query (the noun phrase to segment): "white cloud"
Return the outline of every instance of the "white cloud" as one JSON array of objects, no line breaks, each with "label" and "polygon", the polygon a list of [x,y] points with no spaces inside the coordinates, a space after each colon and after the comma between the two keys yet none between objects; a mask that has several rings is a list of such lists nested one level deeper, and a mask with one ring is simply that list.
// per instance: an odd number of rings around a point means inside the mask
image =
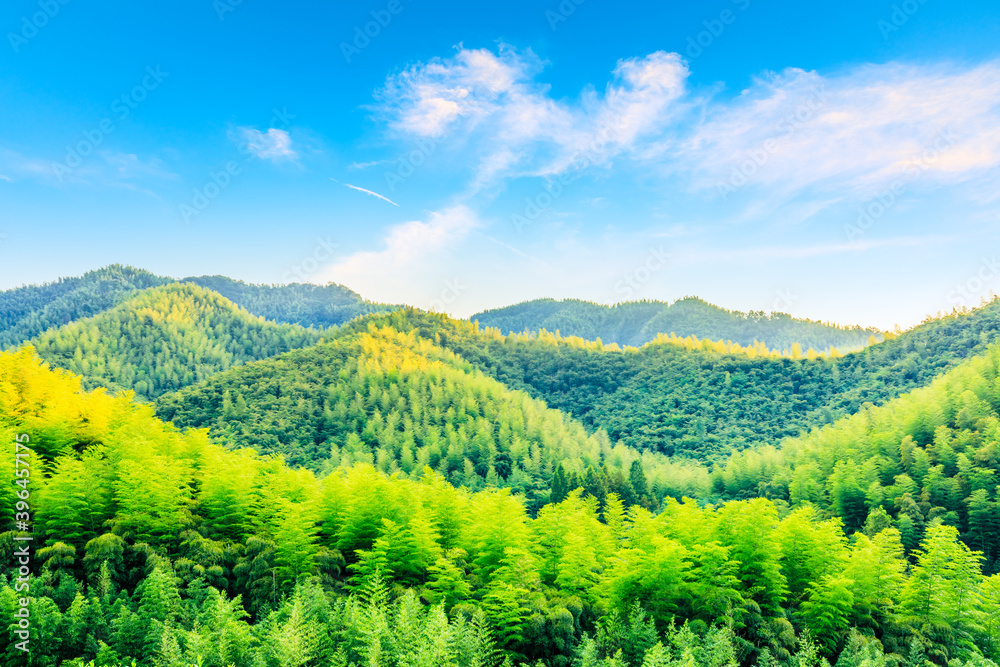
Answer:
[{"label": "white cloud", "polygon": [[0,175],[0,180],[7,181],[5,182],[11,183],[13,182],[11,178],[5,175],[1,174]]},{"label": "white cloud", "polygon": [[467,157],[464,166],[472,176],[472,193],[503,179],[529,175],[550,176],[575,168],[628,160],[638,167],[658,169],[663,178],[681,176],[696,191],[717,191],[720,185],[743,180],[774,200],[787,199],[814,187],[826,191],[821,199],[827,205],[845,197],[867,199],[900,178],[946,184],[973,179],[1000,165],[1000,61],[973,66],[881,64],[858,67],[825,75],[793,68],[761,75],[731,100],[718,88],[710,94],[692,92],[687,84],[689,69],[678,54],[659,52],[618,62],[603,92],[588,88],[575,100],[556,99],[538,77],[545,65],[534,53],[502,45],[497,51],[460,49],[453,57],[417,64],[388,79],[378,96],[379,110],[393,130],[403,135],[449,142]]},{"label": "white cloud", "polygon": [[264,159],[295,159],[298,154],[291,148],[292,143],[289,133],[282,129],[271,128],[264,132],[251,128],[240,128],[239,137],[248,150],[258,157]]},{"label": "white cloud", "polygon": [[[120,187],[152,194],[147,190],[136,186],[137,182],[150,181],[175,180],[177,175],[170,172],[159,158],[141,158],[135,154],[100,150],[69,167],[65,164],[25,156],[17,152],[0,148],[0,168],[19,180],[28,179],[55,186],[89,186]],[[0,175],[0,180],[13,181],[9,176]]]},{"label": "white cloud", "polygon": [[646,57],[619,61],[603,96],[588,89],[575,104],[551,98],[549,87],[534,80],[544,65],[531,50],[521,52],[502,44],[498,52],[462,49],[453,57],[415,65],[390,78],[378,95],[380,111],[395,131],[408,136],[465,142],[475,155],[473,192],[502,177],[533,174],[548,175],[564,171],[583,157],[590,163],[601,163],[635,146],[640,139],[662,130],[677,100],[683,95],[688,70],[678,55],[656,52]]},{"label": "white cloud", "polygon": [[955,183],[1000,165],[1000,63],[989,63],[969,69],[951,66],[870,65],[827,76],[794,68],[758,78],[732,102],[707,102],[704,121],[684,133],[682,144],[659,145],[658,157],[675,170],[691,170],[695,188],[716,188],[721,184],[747,183],[767,188],[775,197],[790,197],[812,187],[837,192],[842,196],[871,197],[898,179]]},{"label": "white cloud", "polygon": [[426,221],[410,221],[391,227],[385,236],[383,249],[375,251],[361,251],[347,257],[333,265],[321,276],[321,281],[332,281],[349,286],[371,299],[396,302],[403,300],[418,305],[430,303],[434,288],[440,280],[438,273],[448,252],[467,237],[480,224],[474,213],[465,206],[457,205],[438,212],[432,212]]}]

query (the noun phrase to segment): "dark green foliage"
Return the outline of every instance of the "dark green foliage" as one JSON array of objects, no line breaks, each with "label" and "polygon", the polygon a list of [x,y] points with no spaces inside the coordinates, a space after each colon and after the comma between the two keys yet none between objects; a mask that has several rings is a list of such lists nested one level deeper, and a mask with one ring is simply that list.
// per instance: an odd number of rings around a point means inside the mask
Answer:
[{"label": "dark green foliage", "polygon": [[[14,433],[26,433],[38,453],[32,460],[32,500],[37,556],[31,563],[29,602],[36,641],[30,662],[14,646],[19,595],[11,586],[14,562],[6,545],[0,588],[0,649],[5,664],[59,665],[64,660],[92,660],[101,665],[135,662],[143,667],[238,666],[498,667],[502,664],[621,667],[771,665],[818,665],[841,654],[861,665],[901,664],[925,657],[940,665],[994,667],[996,619],[1000,614],[1000,576],[984,577],[979,556],[959,540],[960,530],[929,518],[910,567],[895,527],[847,537],[839,520],[828,520],[811,505],[789,512],[789,501],[760,498],[715,504],[667,499],[655,514],[636,504],[626,510],[611,487],[626,484],[635,492],[657,476],[646,458],[640,467],[588,467],[562,501],[529,513],[524,498],[501,488],[456,488],[429,469],[419,475],[385,474],[364,463],[336,469],[323,478],[245,450],[231,451],[211,442],[203,432],[179,430],[154,418],[150,406],[101,392],[85,393],[71,374],[46,369],[28,350],[0,355],[0,437],[12,443]],[[861,448],[880,438],[878,413],[933,398],[949,413],[996,434],[996,418],[981,415],[987,401],[995,401],[1000,351],[991,351],[920,394],[858,416],[840,429],[874,420],[861,431],[849,431]],[[448,374],[441,349],[389,329],[355,341],[367,350],[366,369],[373,378],[394,369]],[[915,462],[919,445],[968,472],[965,437],[930,418],[910,421],[932,427],[932,438],[907,450]],[[82,468],[109,487],[109,497],[96,507],[65,502]],[[0,519],[9,530],[14,504],[5,494]],[[932,457],[924,476],[945,465]],[[3,475],[13,479],[13,465],[3,461]],[[96,523],[96,537],[79,529]],[[58,432],[60,448],[48,442]]]},{"label": "dark green foliage", "polygon": [[[702,351],[667,343],[653,343],[634,351],[618,352],[572,340],[559,341],[550,335],[499,337],[478,334],[476,329],[413,316],[409,317],[422,336],[434,338],[509,386],[523,388],[556,408],[578,417],[590,429],[604,429],[611,439],[637,448],[713,461],[727,455],[730,450],[774,443],[857,412],[867,404],[879,405],[913,389],[927,385],[938,375],[982,352],[1000,333],[1000,298],[970,313],[956,313],[929,321],[898,336],[841,357],[792,359],[715,352],[716,344],[702,340]],[[934,429],[923,430],[919,437],[931,437]]]},{"label": "dark green foliage", "polygon": [[326,328],[340,325],[361,315],[395,310],[396,306],[367,302],[354,292],[345,287],[331,283],[323,286],[309,284],[267,285],[249,284],[221,276],[201,276],[182,280],[216,292],[255,315],[277,322],[297,324],[305,327]]},{"label": "dark green foliage", "polygon": [[[627,475],[633,474],[644,489],[638,499],[651,506],[653,496],[694,494],[708,482],[704,471],[688,477],[684,466],[673,466],[661,455],[649,454],[644,464],[636,451],[613,447],[602,433],[588,434],[580,424],[520,391],[512,391],[458,356],[411,331],[404,333],[363,319],[335,333],[328,342],[222,373],[203,383],[163,397],[156,403],[159,415],[182,427],[210,428],[212,435],[234,445],[252,446],[263,454],[282,454],[290,464],[318,469],[346,468],[357,462],[369,463],[384,471],[419,477],[428,466],[455,484],[477,489],[485,485],[510,487],[525,495],[534,509],[548,501],[550,481],[557,467],[578,480],[588,493],[602,500],[609,491],[635,495]],[[646,483],[643,465],[649,467],[656,491]],[[407,321],[401,315],[377,322]],[[437,316],[409,313],[415,318]]]},{"label": "dark green foliage", "polygon": [[[96,315],[112,308],[138,291],[173,283],[176,279],[156,275],[128,266],[112,265],[77,278],[64,278],[48,284],[27,286],[0,292],[0,350],[17,346],[48,330]],[[336,326],[364,314],[392,310],[393,306],[367,302],[351,290],[335,284],[324,285],[296,284],[276,286],[249,284],[219,276],[201,276],[181,280],[217,292],[254,315],[277,322],[296,324],[306,327],[321,328]]]},{"label": "dark green foliage", "polygon": [[859,349],[869,344],[871,336],[881,341],[883,333],[877,330],[858,327],[842,327],[826,323],[797,319],[783,313],[743,312],[725,310],[695,297],[686,297],[671,304],[658,301],[627,302],[609,306],[571,299],[564,300],[542,299],[482,312],[470,318],[483,326],[500,329],[504,333],[558,331],[564,336],[572,336],[622,345],[640,346],[655,339],[658,334],[674,333],[681,337],[693,336],[703,339],[732,341],[747,347],[758,341],[772,348],[790,350],[796,342],[804,349],[824,350],[831,347],[844,351]]},{"label": "dark green foliage", "polygon": [[26,286],[0,292],[0,350],[19,345],[45,331],[83,318],[92,316],[113,307],[123,299],[137,291],[166,284],[173,281],[141,270],[119,265],[113,265],[102,269],[90,272],[79,278],[66,278],[40,286]]}]

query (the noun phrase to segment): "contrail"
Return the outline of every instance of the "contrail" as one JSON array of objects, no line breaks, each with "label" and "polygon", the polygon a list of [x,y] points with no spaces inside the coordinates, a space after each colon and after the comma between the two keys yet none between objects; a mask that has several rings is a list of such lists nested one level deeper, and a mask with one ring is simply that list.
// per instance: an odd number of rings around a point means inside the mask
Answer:
[{"label": "contrail", "polygon": [[386,197],[382,195],[367,189],[353,185],[344,183],[343,185],[347,187],[375,197],[383,200],[393,205],[398,207],[399,205],[394,202]]}]

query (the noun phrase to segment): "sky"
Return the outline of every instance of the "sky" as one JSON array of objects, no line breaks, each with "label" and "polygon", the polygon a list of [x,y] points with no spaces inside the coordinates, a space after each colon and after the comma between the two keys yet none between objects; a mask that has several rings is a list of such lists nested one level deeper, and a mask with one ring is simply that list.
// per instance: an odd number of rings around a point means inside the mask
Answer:
[{"label": "sky", "polygon": [[8,0],[0,15],[0,289],[54,280],[120,262],[172,277],[220,274],[255,283],[337,282],[371,300],[412,305],[462,316],[535,298],[579,298],[601,303],[697,296],[729,309],[774,311],[843,324],[907,328],[936,313],[977,305],[1000,287],[1000,7],[996,2],[924,0],[821,3],[751,0],[688,2],[366,0],[331,3],[251,0],[180,0],[164,3]]}]

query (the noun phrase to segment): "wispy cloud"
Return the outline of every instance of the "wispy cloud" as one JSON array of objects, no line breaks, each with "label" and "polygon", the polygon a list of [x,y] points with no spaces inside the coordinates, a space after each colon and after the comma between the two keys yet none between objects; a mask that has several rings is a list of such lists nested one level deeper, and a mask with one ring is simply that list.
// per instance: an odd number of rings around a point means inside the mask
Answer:
[{"label": "wispy cloud", "polygon": [[650,152],[676,171],[691,171],[695,188],[715,188],[721,183],[740,181],[741,170],[751,187],[762,187],[788,197],[810,188],[865,196],[916,169],[934,181],[956,183],[1000,165],[1000,63],[987,63],[970,69],[955,65],[911,66],[897,64],[869,65],[826,76],[793,68],[761,77],[732,101],[708,101],[703,120],[691,128],[678,130],[681,141],[667,140]]},{"label": "wispy cloud", "polygon": [[[0,168],[18,180],[27,179],[55,186],[87,186],[120,187],[150,194],[149,190],[139,187],[135,183],[176,180],[178,176],[170,171],[158,157],[143,158],[133,153],[123,153],[104,150],[99,151],[67,172],[59,172],[51,161],[29,157],[15,151],[0,148]],[[0,174],[0,180],[14,182],[10,176]]]},{"label": "wispy cloud", "polygon": [[848,243],[834,243],[799,246],[764,246],[725,250],[689,251],[679,254],[679,262],[697,264],[708,262],[747,260],[788,259],[805,259],[840,254],[855,253],[884,248],[897,248],[941,245],[958,240],[960,236],[932,235],[904,236],[856,241]]},{"label": "wispy cloud", "polygon": [[297,158],[297,154],[292,148],[292,139],[287,131],[275,128],[270,128],[265,132],[252,128],[240,128],[238,135],[240,141],[245,145],[247,149],[259,158],[274,160]]},{"label": "wispy cloud", "polygon": [[112,169],[116,177],[122,180],[132,180],[142,178],[152,178],[166,180],[176,180],[178,176],[168,170],[160,159],[156,158],[144,160],[132,153],[112,153],[108,152],[101,155],[106,165]]},{"label": "wispy cloud", "polygon": [[[382,195],[376,192],[357,186],[349,184],[344,183],[345,187],[351,188],[352,189],[377,198],[389,203],[393,205],[398,207],[399,205],[393,201]],[[335,178],[330,180],[336,180]]]},{"label": "wispy cloud", "polygon": [[373,160],[375,161],[361,162],[356,162],[349,165],[348,168],[353,169],[362,170],[366,169],[383,164],[389,164],[393,162],[392,160]]},{"label": "wispy cloud", "polygon": [[377,110],[393,132],[408,138],[429,138],[450,144],[458,157],[455,164],[469,173],[473,193],[505,179],[534,175],[548,177],[573,169],[630,164],[664,180],[677,178],[695,192],[714,192],[744,170],[750,176],[737,178],[742,192],[782,201],[816,189],[825,205],[847,198],[864,199],[916,168],[926,183],[956,183],[975,179],[1000,165],[1000,61],[971,66],[957,64],[909,65],[895,63],[861,66],[827,74],[793,68],[765,73],[736,95],[728,97],[722,87],[702,92],[688,86],[689,69],[679,54],[661,52],[619,61],[603,91],[588,87],[575,99],[555,98],[540,78],[546,64],[531,51],[501,45],[497,51],[460,49],[453,57],[417,64],[389,78],[377,97]]},{"label": "wispy cloud", "polygon": [[430,213],[426,221],[418,220],[402,223],[390,228],[384,238],[382,250],[357,252],[334,264],[320,277],[324,280],[330,280],[350,286],[376,298],[397,299],[403,284],[419,283],[441,263],[441,256],[463,240],[480,222],[474,213],[465,206],[457,205],[444,210]]},{"label": "wispy cloud", "polygon": [[661,52],[619,62],[603,94],[588,88],[575,103],[552,99],[548,85],[534,81],[545,65],[531,50],[520,51],[503,44],[497,51],[461,49],[454,57],[415,65],[388,79],[378,96],[378,110],[393,130],[401,135],[452,141],[465,145],[473,155],[473,190],[480,189],[503,177],[526,175],[551,175],[570,168],[583,159],[600,164],[634,148],[642,138],[657,134],[680,107],[674,104],[683,96],[688,70],[678,55]]}]

